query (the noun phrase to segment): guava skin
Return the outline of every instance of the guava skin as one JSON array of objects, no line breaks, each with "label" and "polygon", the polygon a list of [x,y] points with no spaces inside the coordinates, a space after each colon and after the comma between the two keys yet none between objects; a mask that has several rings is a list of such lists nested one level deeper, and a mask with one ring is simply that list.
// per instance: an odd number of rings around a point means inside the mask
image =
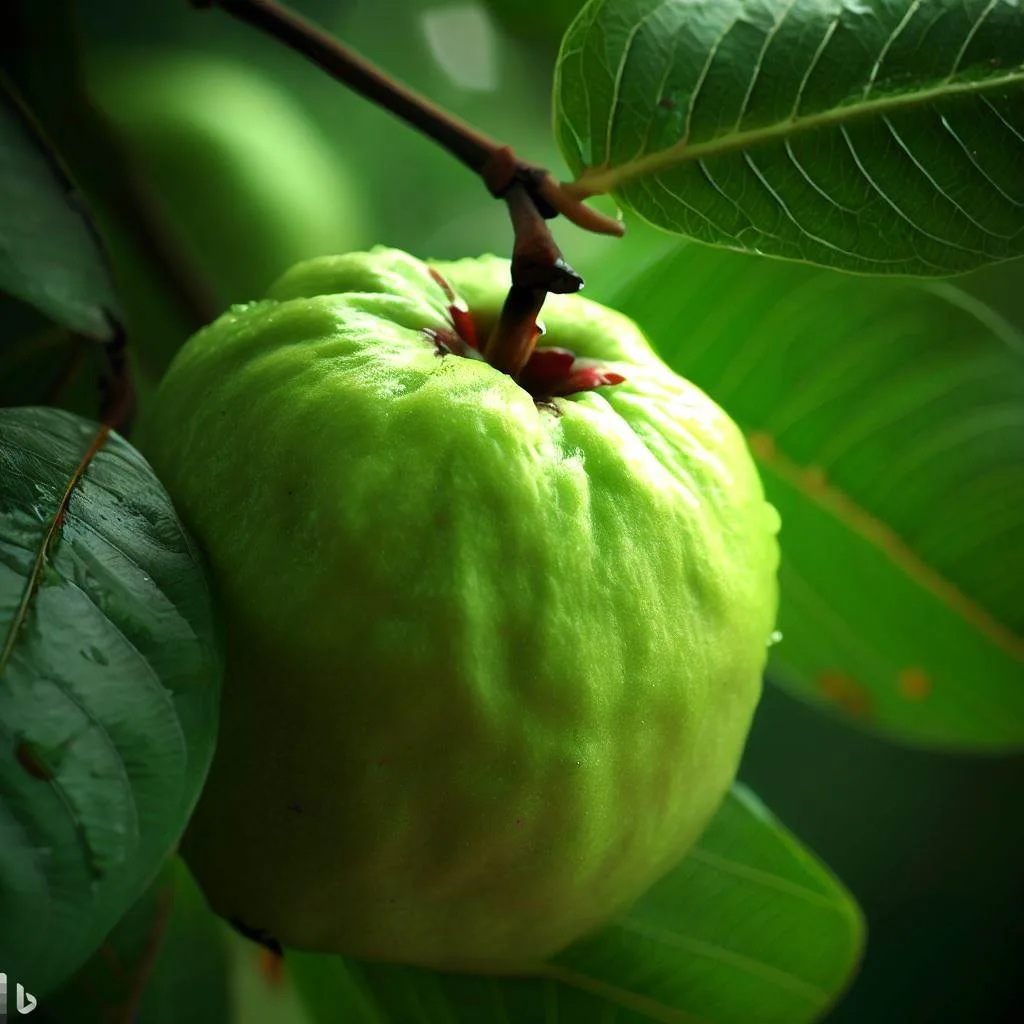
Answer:
[{"label": "guava skin", "polygon": [[[515,972],[548,957],[631,903],[694,844],[734,777],[756,702],[777,604],[777,522],[738,427],[708,397],[662,364],[631,320],[578,296],[548,298],[544,345],[563,346],[625,375],[624,383],[539,404],[509,377],[480,360],[440,354],[427,331],[449,330],[448,300],[424,263],[396,250],[380,249],[301,263],[278,280],[265,301],[230,311],[184,346],[157,393],[147,453],[210,561],[228,636],[220,742],[210,778],[183,843],[183,854],[216,911],[292,947],[446,969]],[[487,258],[433,264],[467,302],[485,337],[508,290],[509,262]]]}]

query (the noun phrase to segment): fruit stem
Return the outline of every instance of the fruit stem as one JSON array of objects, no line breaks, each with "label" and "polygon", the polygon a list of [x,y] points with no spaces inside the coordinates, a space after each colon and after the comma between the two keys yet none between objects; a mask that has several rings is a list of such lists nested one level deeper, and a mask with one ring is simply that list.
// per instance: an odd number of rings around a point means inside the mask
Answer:
[{"label": "fruit stem", "polygon": [[582,279],[565,261],[525,183],[515,182],[505,195],[513,225],[515,238],[511,269],[512,284],[497,325],[484,346],[483,355],[492,365],[516,378],[529,360],[541,332],[537,319],[548,293],[573,293],[583,286]]},{"label": "fruit stem", "polygon": [[278,40],[364,96],[434,140],[480,177],[493,196],[506,200],[515,233],[512,267],[512,287],[496,328],[484,351],[492,364],[515,376],[527,362],[538,337],[537,317],[548,292],[573,292],[582,287],[582,279],[566,264],[544,221],[561,215],[588,231],[619,236],[623,233],[622,223],[585,205],[566,185],[556,182],[547,170],[520,160],[511,149],[475,129],[392,78],[338,40],[274,0],[191,0],[194,7],[216,7]]}]

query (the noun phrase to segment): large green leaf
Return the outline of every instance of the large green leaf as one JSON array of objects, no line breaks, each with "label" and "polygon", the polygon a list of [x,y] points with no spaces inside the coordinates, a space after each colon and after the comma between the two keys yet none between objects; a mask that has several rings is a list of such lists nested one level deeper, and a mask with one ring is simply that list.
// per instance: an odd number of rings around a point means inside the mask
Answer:
[{"label": "large green leaf", "polygon": [[640,322],[671,367],[707,390],[747,431],[770,497],[782,514],[781,641],[773,650],[772,677],[797,692],[908,743],[995,750],[1024,742],[1024,338],[980,303],[952,286],[866,279],[685,244],[619,291],[617,305]]},{"label": "large green leaf", "polygon": [[592,938],[578,943],[543,967],[537,979],[470,977],[291,953],[287,956],[316,1024],[455,1024],[544,1021],[685,1024],[799,1024],[816,1020],[844,988],[857,964],[864,935],[859,910],[841,885],[777,823],[752,793],[737,784],[698,845],[677,868],[653,887],[631,910]]},{"label": "large green leaf", "polygon": [[555,92],[556,131],[581,196],[610,192],[626,207],[665,229],[723,246],[861,272],[936,275],[955,273],[1024,253],[1024,7],[1019,0],[592,0],[569,29],[560,54]]},{"label": "large green leaf", "polygon": [[171,858],[155,881],[117,925],[97,952],[60,990],[40,1004],[41,1019],[33,1024],[109,1024],[112,1020],[142,1024],[225,1024],[230,1018],[231,1000],[227,928],[210,910],[182,860]]},{"label": "large green leaf", "polygon": [[1024,332],[1024,259],[1017,259],[980,270],[957,280],[957,285],[980,299],[1003,316],[1020,331]]},{"label": "large green leaf", "polygon": [[118,307],[105,254],[81,198],[31,116],[6,79],[0,75],[0,289],[30,303],[76,333],[103,340],[111,338]]},{"label": "large green leaf", "polygon": [[0,965],[41,997],[80,966],[143,891],[179,837],[205,779],[215,740],[221,666],[203,567],[150,466],[123,439],[69,413],[33,408],[0,409],[0,930]]}]

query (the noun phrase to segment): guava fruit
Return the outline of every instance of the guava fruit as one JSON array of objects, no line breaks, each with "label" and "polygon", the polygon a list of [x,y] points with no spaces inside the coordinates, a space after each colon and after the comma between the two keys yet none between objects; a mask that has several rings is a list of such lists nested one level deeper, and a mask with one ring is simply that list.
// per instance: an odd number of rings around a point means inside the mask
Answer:
[{"label": "guava fruit", "polygon": [[[400,251],[382,249],[302,262],[275,283],[263,301],[230,310],[186,343],[157,392],[146,449],[184,519],[207,553],[225,622],[227,659],[220,742],[208,784],[183,842],[183,853],[215,910],[244,928],[287,946],[445,969],[523,971],[626,908],[693,845],[732,781],[756,703],[776,611],[777,523],[739,429],[706,395],[663,365],[631,320],[578,296],[549,297],[533,393],[468,350],[458,355],[453,326],[486,338],[510,285],[509,263],[492,257],[429,265]],[[584,389],[552,399],[546,370],[567,360]],[[452,314],[447,287],[466,301],[469,314]]]},{"label": "guava fruit", "polygon": [[90,80],[91,90],[122,133],[158,208],[188,257],[222,304],[245,300],[262,291],[293,263],[320,253],[342,251],[364,244],[364,223],[360,190],[329,143],[293,97],[255,66],[218,54],[172,51],[137,52],[100,58]]}]

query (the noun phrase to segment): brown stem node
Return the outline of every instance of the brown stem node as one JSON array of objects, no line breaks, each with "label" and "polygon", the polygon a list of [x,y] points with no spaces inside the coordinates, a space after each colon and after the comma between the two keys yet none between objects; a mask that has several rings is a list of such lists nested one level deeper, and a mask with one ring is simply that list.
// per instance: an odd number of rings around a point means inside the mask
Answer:
[{"label": "brown stem node", "polygon": [[367,98],[385,108],[437,142],[481,177],[491,194],[507,202],[515,234],[512,262],[512,286],[495,329],[483,352],[491,364],[515,377],[528,362],[540,331],[536,320],[548,293],[572,293],[583,287],[582,279],[564,260],[545,222],[560,214],[586,230],[613,235],[624,234],[621,222],[589,208],[544,169],[519,160],[512,149],[475,130],[383,73],[366,59],[274,0],[191,0],[198,6],[215,6],[279,40]]}]

